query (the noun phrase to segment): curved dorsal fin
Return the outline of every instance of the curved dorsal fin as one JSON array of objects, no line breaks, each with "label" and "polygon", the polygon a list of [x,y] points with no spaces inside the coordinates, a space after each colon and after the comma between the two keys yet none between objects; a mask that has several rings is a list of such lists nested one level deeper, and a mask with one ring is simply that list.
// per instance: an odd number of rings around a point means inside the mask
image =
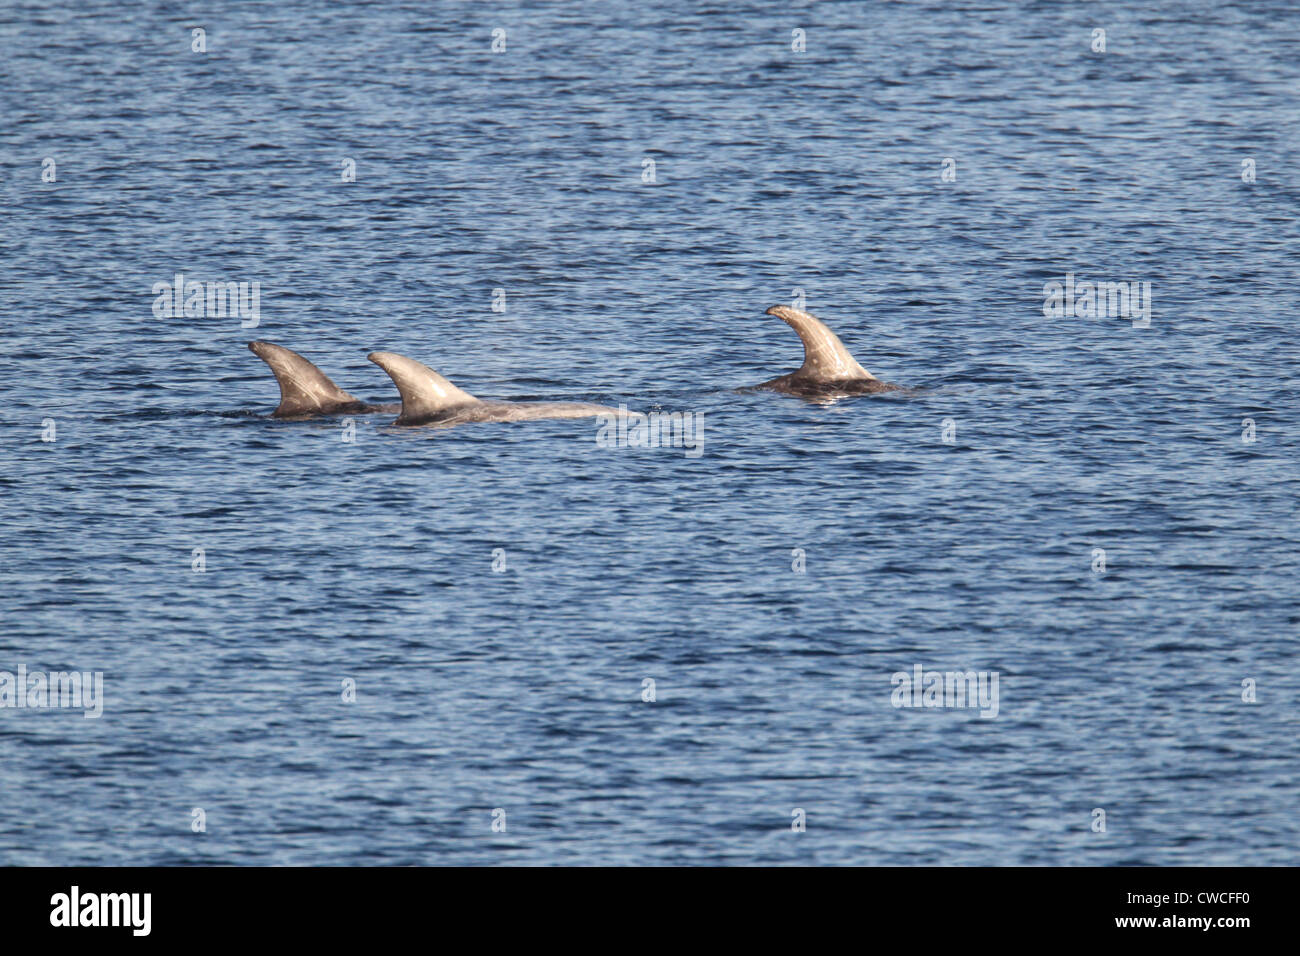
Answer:
[{"label": "curved dorsal fin", "polygon": [[287,417],[321,412],[340,405],[356,404],[359,400],[337,386],[314,364],[289,349],[263,341],[248,342],[249,349],[266,363],[275,375],[281,391],[281,403],[274,413],[274,417]]},{"label": "curved dorsal fin", "polygon": [[478,401],[475,397],[457,387],[441,375],[415,360],[390,352],[372,352],[366,357],[382,368],[392,379],[400,392],[403,408],[397,424],[427,419],[448,408]]},{"label": "curved dorsal fin", "polygon": [[805,362],[796,374],[819,381],[830,381],[852,379],[863,379],[876,380],[874,376],[862,367],[853,357],[838,338],[825,324],[809,313],[784,306],[772,306],[765,313],[781,318],[795,330],[803,342],[805,353]]}]

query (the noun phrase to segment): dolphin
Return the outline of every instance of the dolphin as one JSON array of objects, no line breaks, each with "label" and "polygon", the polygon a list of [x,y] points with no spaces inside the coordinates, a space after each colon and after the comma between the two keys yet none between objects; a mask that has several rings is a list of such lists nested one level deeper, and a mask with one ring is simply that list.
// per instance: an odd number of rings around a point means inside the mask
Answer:
[{"label": "dolphin", "polygon": [[753,387],[816,399],[835,398],[900,390],[902,386],[880,381],[857,362],[834,333],[822,322],[808,312],[784,306],[772,306],[765,313],[782,319],[793,328],[803,342],[805,354],[804,364],[796,371]]},{"label": "dolphin", "polygon": [[563,419],[588,417],[606,414],[619,415],[619,410],[595,404],[570,402],[513,402],[479,399],[460,389],[438,373],[413,359],[392,352],[372,352],[367,357],[386,372],[393,380],[402,398],[401,413],[393,424],[399,426],[429,425],[450,426],[474,422],[503,422],[533,419]]},{"label": "dolphin", "polygon": [[360,401],[339,387],[311,362],[289,349],[264,341],[248,342],[248,348],[268,365],[275,375],[281,391],[281,403],[271,415],[276,418],[304,418],[317,416],[377,412],[397,412],[401,405],[376,405]]}]

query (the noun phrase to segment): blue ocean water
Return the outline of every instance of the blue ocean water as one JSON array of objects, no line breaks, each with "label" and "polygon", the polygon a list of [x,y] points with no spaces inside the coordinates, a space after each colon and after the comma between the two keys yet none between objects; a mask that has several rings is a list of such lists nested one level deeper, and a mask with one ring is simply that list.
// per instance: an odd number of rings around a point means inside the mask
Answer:
[{"label": "blue ocean water", "polygon": [[[118,3],[0,5],[0,441],[0,670],[103,672],[103,712],[0,707],[0,864],[1285,864],[1297,861],[1300,407],[1296,378],[1300,13],[1291,3],[889,2],[821,4]],[[297,349],[357,396],[395,402],[392,384],[364,355],[379,348],[417,357],[479,397],[584,400],[703,415],[704,450],[597,448],[591,420],[397,430],[385,415],[303,422],[272,421],[276,382],[245,344],[256,337]],[[822,404],[739,389],[798,367],[800,341],[764,308],[802,296],[869,370],[912,391]],[[175,276],[260,284],[260,319],[155,316],[153,287]],[[894,707],[892,675],[914,669],[997,673],[999,710]],[[1150,282],[1151,319],[1044,315],[1044,283],[1078,280]]]}]

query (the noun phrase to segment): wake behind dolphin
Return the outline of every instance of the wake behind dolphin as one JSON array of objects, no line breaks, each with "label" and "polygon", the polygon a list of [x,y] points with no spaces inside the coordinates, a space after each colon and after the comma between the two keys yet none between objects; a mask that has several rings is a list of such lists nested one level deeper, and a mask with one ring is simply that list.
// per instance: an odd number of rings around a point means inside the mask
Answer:
[{"label": "wake behind dolphin", "polygon": [[619,410],[589,403],[559,402],[510,402],[479,399],[460,389],[438,373],[413,359],[392,352],[373,352],[368,355],[369,360],[380,366],[394,381],[402,398],[401,414],[393,424],[398,426],[419,425],[449,426],[473,422],[502,422],[535,419],[562,419],[587,417],[605,414],[620,415]]},{"label": "wake behind dolphin", "polygon": [[796,331],[804,345],[805,361],[796,371],[753,387],[811,398],[835,398],[900,390],[902,386],[880,381],[857,362],[832,330],[810,313],[785,306],[772,306],[765,313],[781,318]]}]

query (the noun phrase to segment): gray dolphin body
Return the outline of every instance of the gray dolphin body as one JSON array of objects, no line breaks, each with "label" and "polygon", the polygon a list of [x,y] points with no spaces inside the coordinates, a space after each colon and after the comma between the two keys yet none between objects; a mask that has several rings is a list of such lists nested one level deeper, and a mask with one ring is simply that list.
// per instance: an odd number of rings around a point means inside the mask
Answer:
[{"label": "gray dolphin body", "polygon": [[784,306],[772,306],[765,313],[781,318],[796,331],[804,345],[805,361],[796,371],[753,387],[812,399],[837,398],[901,390],[902,386],[880,381],[857,362],[834,333],[825,324],[809,313]]},{"label": "gray dolphin body", "polygon": [[373,352],[367,356],[392,378],[402,398],[401,412],[394,425],[403,426],[426,425],[450,426],[474,422],[504,422],[535,419],[563,419],[588,417],[605,414],[620,415],[619,410],[595,404],[568,402],[513,402],[481,400],[460,389],[435,371],[412,359],[390,352]]},{"label": "gray dolphin body", "polygon": [[281,391],[281,402],[272,415],[277,418],[306,418],[318,416],[375,412],[397,412],[401,405],[377,405],[363,402],[340,388],[309,360],[286,348],[264,341],[248,342],[249,349],[266,363],[275,375]]}]

